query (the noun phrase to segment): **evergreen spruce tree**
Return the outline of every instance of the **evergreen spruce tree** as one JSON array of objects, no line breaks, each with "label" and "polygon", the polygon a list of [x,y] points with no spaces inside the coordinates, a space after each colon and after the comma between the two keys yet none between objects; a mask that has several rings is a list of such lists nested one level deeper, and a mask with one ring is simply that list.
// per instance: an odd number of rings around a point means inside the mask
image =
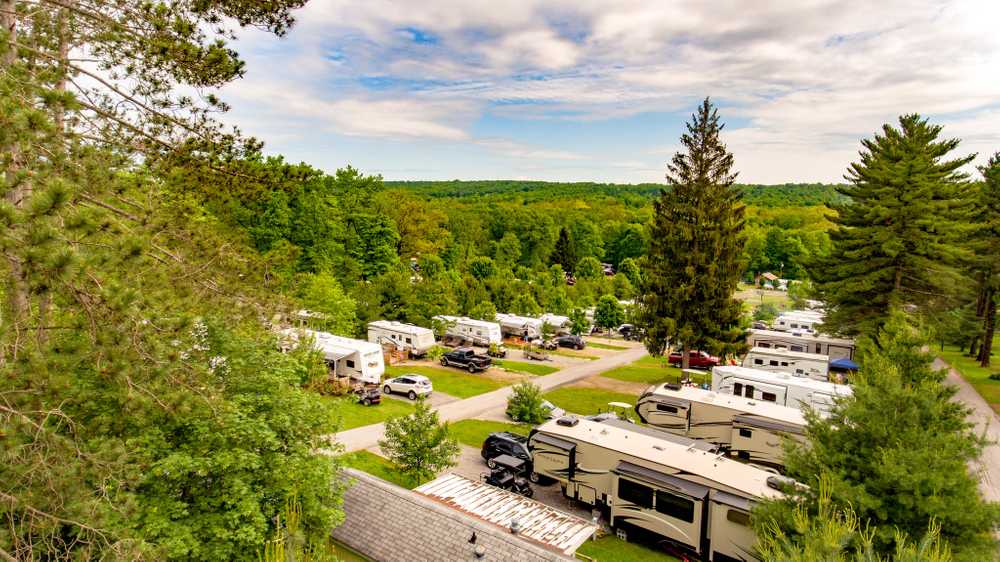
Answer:
[{"label": "evergreen spruce tree", "polygon": [[724,355],[740,352],[745,347],[743,331],[740,326],[741,304],[733,296],[742,271],[744,212],[740,190],[734,186],[733,157],[719,138],[723,127],[710,100],[706,98],[680,138],[685,151],[676,153],[668,167],[667,179],[669,186],[654,203],[654,216],[643,280],[640,315],[647,332],[645,344],[651,355],[662,355],[669,345],[680,344],[685,349],[683,367],[688,368],[688,350],[701,349]]},{"label": "evergreen spruce tree", "polygon": [[956,267],[965,254],[959,242],[968,233],[969,187],[960,168],[971,161],[975,155],[946,159],[959,145],[958,139],[938,140],[942,128],[915,114],[900,117],[898,128],[885,124],[881,133],[863,141],[859,162],[852,163],[846,176],[849,184],[836,189],[850,201],[834,207],[838,214],[831,219],[838,227],[831,233],[832,247],[831,254],[811,268],[820,298],[827,303],[826,330],[849,335],[868,333],[877,335],[893,307],[908,305],[927,306],[959,292],[958,283],[962,280]]},{"label": "evergreen spruce tree", "polygon": [[574,272],[577,261],[572,242],[570,239],[569,230],[565,227],[561,227],[550,259],[551,263],[560,265],[565,272],[572,273]]},{"label": "evergreen spruce tree", "polygon": [[977,337],[980,343],[977,350],[974,341],[973,348],[982,367],[990,367],[993,341],[996,327],[997,301],[1000,296],[1000,151],[991,157],[986,165],[979,167],[984,179],[975,193],[974,221],[976,229],[971,246],[974,253],[973,262],[973,269],[978,282],[977,316],[982,319],[982,328]]}]

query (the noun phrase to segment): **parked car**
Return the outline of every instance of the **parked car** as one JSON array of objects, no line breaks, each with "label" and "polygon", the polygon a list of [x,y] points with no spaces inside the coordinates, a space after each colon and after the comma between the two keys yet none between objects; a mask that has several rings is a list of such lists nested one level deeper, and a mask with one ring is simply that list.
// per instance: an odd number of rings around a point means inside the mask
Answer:
[{"label": "parked car", "polygon": [[388,394],[397,393],[404,394],[411,400],[415,400],[420,396],[429,396],[433,391],[432,383],[428,377],[416,374],[406,374],[401,376],[386,380],[383,387],[383,393]]},{"label": "parked car", "polygon": [[560,347],[565,347],[583,350],[586,344],[582,337],[575,335],[565,335],[555,338],[556,344]]},{"label": "parked car", "polygon": [[531,482],[538,483],[542,478],[533,471],[532,457],[527,447],[528,437],[508,432],[494,432],[489,435],[482,445],[481,455],[491,469],[497,468],[496,458],[502,455],[508,455],[521,460],[525,462],[526,470]]},{"label": "parked car", "polygon": [[770,326],[765,322],[759,321],[754,321],[752,325],[753,330],[754,329],[769,330]]},{"label": "parked car", "polygon": [[557,419],[564,416],[566,413],[565,409],[560,408],[547,400],[542,400],[541,406],[547,413],[548,419]]},{"label": "parked car", "polygon": [[486,369],[491,365],[492,361],[490,357],[482,355],[477,355],[472,348],[462,347],[442,355],[440,362],[442,366],[452,366],[466,369],[471,373]]},{"label": "parked car", "polygon": [[[689,351],[689,368],[710,369],[721,364],[721,360],[719,358],[702,351]],[[673,366],[682,366],[682,352],[676,351],[669,354],[669,363]]]}]

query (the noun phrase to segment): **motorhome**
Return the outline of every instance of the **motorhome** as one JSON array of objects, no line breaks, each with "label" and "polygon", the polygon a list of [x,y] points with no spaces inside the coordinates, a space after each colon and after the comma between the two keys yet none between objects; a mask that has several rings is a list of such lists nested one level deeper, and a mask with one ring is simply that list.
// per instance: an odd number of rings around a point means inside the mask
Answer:
[{"label": "motorhome", "polygon": [[290,328],[280,331],[286,345],[293,346],[306,339],[311,339],[316,350],[322,352],[332,375],[339,377],[347,377],[366,384],[379,384],[385,369],[381,346],[365,341],[302,328]]},{"label": "motorhome", "polygon": [[829,357],[825,355],[790,351],[786,349],[779,349],[754,347],[744,357],[742,366],[745,367],[776,372],[781,372],[822,381],[829,381]]},{"label": "motorhome", "polygon": [[817,333],[817,328],[823,321],[823,315],[812,311],[792,311],[780,314],[772,323],[772,326],[775,331],[790,332],[798,332]]},{"label": "motorhome", "polygon": [[770,330],[750,329],[748,337],[748,344],[752,347],[779,349],[786,349],[790,351],[826,355],[832,360],[843,358],[853,360],[856,346],[854,340],[837,338],[820,334],[812,334],[801,332],[786,332]]},{"label": "motorhome", "polygon": [[500,326],[502,335],[522,338],[527,340],[537,338],[541,336],[543,323],[540,319],[512,314],[508,314],[498,313],[496,316],[497,322]]},{"label": "motorhome", "polygon": [[730,394],[791,407],[803,409],[808,406],[821,412],[827,412],[834,404],[834,398],[850,395],[852,391],[849,386],[814,380],[809,378],[736,366],[717,366],[712,369],[712,391],[723,394]]},{"label": "motorhome", "polygon": [[805,417],[800,409],[728,394],[721,394],[692,386],[682,386],[670,384],[660,384],[649,387],[636,402],[635,411],[643,422],[664,431],[690,438],[708,441],[733,457],[750,463],[778,469],[783,467],[783,439],[788,438],[804,441]]},{"label": "motorhome", "polygon": [[550,313],[547,313],[540,316],[539,319],[544,325],[546,323],[552,326],[556,335],[563,335],[571,333],[572,327],[572,322],[569,317]]},{"label": "motorhome", "polygon": [[428,328],[393,321],[379,320],[368,323],[368,341],[375,344],[392,346],[396,349],[409,351],[412,356],[420,357],[426,354],[435,344],[434,332]]},{"label": "motorhome", "polygon": [[502,335],[501,328],[498,323],[462,317],[440,315],[433,318],[447,324],[445,335],[460,338],[474,345],[485,346],[502,343]]},{"label": "motorhome", "polygon": [[529,442],[535,473],[560,482],[564,495],[586,504],[607,510],[611,526],[624,538],[647,535],[674,543],[705,560],[757,560],[753,550],[755,536],[749,524],[750,512],[755,502],[765,498],[781,497],[780,489],[787,479],[696,446],[679,443],[617,424],[609,424],[573,417],[565,417],[543,423],[530,433]]}]

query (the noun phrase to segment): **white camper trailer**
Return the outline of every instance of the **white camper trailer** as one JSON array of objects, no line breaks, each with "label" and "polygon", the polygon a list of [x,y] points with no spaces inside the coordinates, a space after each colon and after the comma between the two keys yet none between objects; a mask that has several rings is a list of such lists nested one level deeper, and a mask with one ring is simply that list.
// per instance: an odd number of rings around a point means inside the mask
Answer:
[{"label": "white camper trailer", "polygon": [[817,328],[823,321],[823,315],[810,311],[791,311],[780,314],[772,323],[772,326],[775,331],[790,332],[806,332],[816,334]]},{"label": "white camper trailer", "polygon": [[535,318],[510,314],[499,313],[495,316],[500,327],[503,335],[522,338],[527,340],[540,337],[542,333],[542,321]]},{"label": "white camper trailer", "polygon": [[444,335],[459,338],[474,345],[486,347],[492,344],[502,344],[502,332],[499,323],[460,317],[440,315],[433,318],[449,325]]},{"label": "white camper trailer", "polygon": [[804,441],[805,416],[800,409],[728,394],[722,394],[691,386],[680,386],[666,383],[652,386],[644,392],[637,402],[635,410],[643,422],[673,434],[707,441],[719,446],[721,450],[738,459],[773,468],[783,468],[783,437]]},{"label": "white camper trailer", "polygon": [[571,333],[572,323],[569,317],[565,316],[547,313],[540,316],[539,319],[543,324],[547,323],[552,326],[557,335],[563,335]]},{"label": "white camper trailer", "polygon": [[340,377],[349,377],[366,384],[379,384],[385,369],[381,346],[362,340],[353,339],[313,330],[289,328],[281,332],[290,345],[296,345],[304,339],[311,338],[315,349],[322,352],[331,372]]},{"label": "white camper trailer", "polygon": [[736,366],[717,366],[712,369],[712,391],[724,394],[731,394],[792,407],[802,408],[809,406],[821,412],[827,412],[833,406],[835,397],[851,395],[852,391],[849,386],[820,381],[791,375]]},{"label": "white camper trailer", "polygon": [[742,366],[749,368],[786,373],[822,381],[829,381],[829,357],[825,355],[797,352],[781,349],[755,347],[750,350],[743,359]]},{"label": "white camper trailer", "polygon": [[694,445],[687,445],[628,428],[625,424],[610,424],[573,417],[564,417],[544,423],[531,432],[529,443],[535,473],[560,481],[564,495],[589,505],[607,508],[610,524],[622,535],[653,534],[693,552],[702,560],[758,560],[754,555],[755,536],[749,525],[749,515],[755,501],[783,495],[778,489],[788,480],[756,467],[742,463]]},{"label": "white camper trailer", "polygon": [[409,351],[412,356],[421,357],[436,344],[434,334],[431,329],[393,321],[379,320],[368,324],[368,341],[380,345],[389,345],[397,349]]},{"label": "white camper trailer", "polygon": [[785,332],[770,330],[750,329],[748,337],[748,344],[752,347],[779,349],[786,349],[790,351],[827,355],[830,360],[841,359],[853,359],[855,348],[854,340],[837,338],[820,334],[816,335],[800,332]]}]

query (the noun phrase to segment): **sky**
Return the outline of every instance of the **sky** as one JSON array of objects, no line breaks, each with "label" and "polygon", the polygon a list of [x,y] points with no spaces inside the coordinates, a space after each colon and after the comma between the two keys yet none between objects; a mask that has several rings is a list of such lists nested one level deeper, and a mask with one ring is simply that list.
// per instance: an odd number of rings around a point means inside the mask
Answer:
[{"label": "sky", "polygon": [[224,88],[223,97],[233,107],[224,119],[266,142],[266,152],[331,171],[348,165],[388,179],[525,179],[630,183],[661,182],[687,120],[700,101],[710,95],[726,125],[722,137],[734,156],[741,183],[838,182],[857,155],[862,142],[902,114],[919,113],[944,126],[943,137],[963,139],[956,155],[977,152],[979,164],[1000,147],[1000,0],[879,0],[714,1],[478,0],[362,1],[314,0],[295,13],[297,25],[282,39],[256,30],[243,30],[234,46],[246,61],[246,76]]}]

